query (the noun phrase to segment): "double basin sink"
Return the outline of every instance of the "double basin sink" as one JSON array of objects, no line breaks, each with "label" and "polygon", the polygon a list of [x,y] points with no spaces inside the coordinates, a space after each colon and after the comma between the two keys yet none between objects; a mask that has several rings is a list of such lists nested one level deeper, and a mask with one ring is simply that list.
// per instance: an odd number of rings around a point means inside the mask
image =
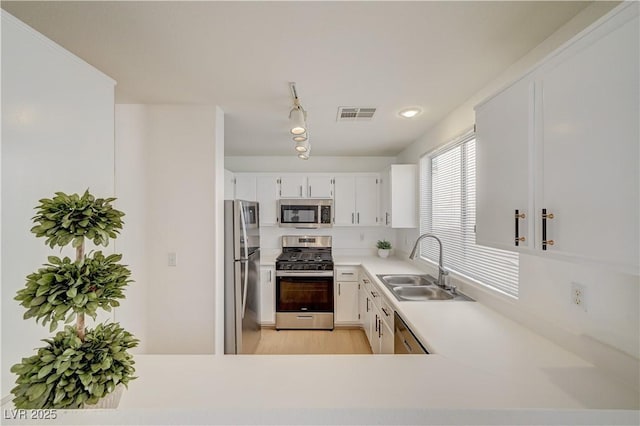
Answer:
[{"label": "double basin sink", "polygon": [[474,301],[463,294],[446,290],[437,285],[437,280],[430,275],[389,274],[387,275],[377,275],[382,282],[399,301],[417,301],[440,300]]}]

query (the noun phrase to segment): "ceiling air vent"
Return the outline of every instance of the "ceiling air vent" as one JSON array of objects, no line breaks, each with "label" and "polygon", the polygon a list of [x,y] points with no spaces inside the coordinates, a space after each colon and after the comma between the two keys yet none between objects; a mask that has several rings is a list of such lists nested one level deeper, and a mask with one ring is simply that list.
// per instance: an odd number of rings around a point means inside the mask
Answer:
[{"label": "ceiling air vent", "polygon": [[370,121],[373,117],[376,111],[376,108],[368,107],[338,107],[337,121]]}]

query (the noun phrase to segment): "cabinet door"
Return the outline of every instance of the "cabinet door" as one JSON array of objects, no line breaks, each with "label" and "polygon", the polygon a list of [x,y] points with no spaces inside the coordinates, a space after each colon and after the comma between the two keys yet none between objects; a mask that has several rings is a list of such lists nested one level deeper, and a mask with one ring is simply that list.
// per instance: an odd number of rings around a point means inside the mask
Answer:
[{"label": "cabinet door", "polygon": [[306,197],[306,177],[301,175],[281,175],[280,180],[280,198],[299,198]]},{"label": "cabinet door", "polygon": [[383,223],[394,228],[414,228],[418,226],[417,181],[417,166],[413,164],[397,164],[390,167],[386,176],[387,184],[385,185],[383,178],[382,193],[384,198],[387,198],[387,206],[386,215],[382,217]]},{"label": "cabinet door", "polygon": [[547,222],[547,238],[554,241],[554,245],[547,248],[547,252],[603,262],[637,273],[640,254],[640,226],[639,125],[640,110],[638,16],[631,20],[617,25],[604,34],[599,34],[595,40],[581,39],[568,55],[545,69],[541,76],[541,138],[538,155],[542,170],[541,177],[536,182],[539,189],[536,220],[541,221],[540,212],[543,207],[555,217]]},{"label": "cabinet door", "polygon": [[272,266],[264,266],[260,268],[261,287],[260,296],[261,294],[260,310],[260,314],[259,316],[261,324],[270,325],[275,324],[275,288],[274,284],[275,278],[275,268]]},{"label": "cabinet door", "polygon": [[365,317],[367,313],[367,307],[366,292],[364,284],[361,278],[358,283],[358,319],[360,324],[364,327],[365,321]]},{"label": "cabinet door", "polygon": [[309,176],[307,179],[307,196],[310,198],[333,198],[333,178],[330,176]]},{"label": "cabinet door", "polygon": [[380,338],[380,354],[394,354],[394,333],[393,328],[388,325],[385,321],[381,321]]},{"label": "cabinet door", "polygon": [[256,201],[256,176],[252,174],[236,174],[235,179],[235,198],[238,199],[252,201]]},{"label": "cabinet door", "polygon": [[277,208],[278,186],[278,179],[276,176],[266,175],[260,175],[256,177],[256,184],[257,192],[256,196],[259,203],[260,221],[260,226],[272,226],[277,224]]},{"label": "cabinet door", "polygon": [[355,225],[355,176],[336,176],[334,180],[334,225],[338,226],[345,225]]},{"label": "cabinet door", "polygon": [[380,345],[381,338],[380,327],[382,322],[381,319],[380,311],[376,305],[372,304],[371,318],[372,318],[370,329],[370,336],[371,336],[369,340],[373,354],[381,354],[381,343]]},{"label": "cabinet door", "polygon": [[337,288],[335,291],[336,296],[335,323],[356,323],[358,320],[358,282],[336,282]]},{"label": "cabinet door", "polygon": [[376,176],[355,176],[355,196],[356,202],[355,215],[356,213],[355,222],[356,224],[362,226],[376,226],[378,223],[379,199],[379,191],[378,182],[379,178]]},{"label": "cabinet door", "polygon": [[235,178],[233,172],[225,169],[224,172],[224,200],[230,200],[235,198]]},{"label": "cabinet door", "polygon": [[531,128],[533,109],[533,84],[530,79],[523,79],[503,91],[476,109],[476,243],[501,249],[516,250],[515,241],[515,210],[525,214],[525,219],[519,219],[519,236],[526,239],[518,243],[520,248],[533,247],[533,211],[529,185],[530,169],[530,147],[533,142]]},{"label": "cabinet door", "polygon": [[391,190],[391,168],[387,168],[382,174],[380,182],[380,194],[381,216],[382,225],[387,227],[391,227]]}]

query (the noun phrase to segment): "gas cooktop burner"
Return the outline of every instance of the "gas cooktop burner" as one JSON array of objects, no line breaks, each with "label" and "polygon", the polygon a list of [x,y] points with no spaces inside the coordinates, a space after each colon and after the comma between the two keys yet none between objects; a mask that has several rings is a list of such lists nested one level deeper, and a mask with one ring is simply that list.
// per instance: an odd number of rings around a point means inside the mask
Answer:
[{"label": "gas cooktop burner", "polygon": [[333,269],[333,261],[331,251],[331,241],[330,237],[295,236],[285,236],[283,239],[283,246],[282,253],[276,258],[276,270],[304,270],[309,271],[314,270],[325,271]]}]

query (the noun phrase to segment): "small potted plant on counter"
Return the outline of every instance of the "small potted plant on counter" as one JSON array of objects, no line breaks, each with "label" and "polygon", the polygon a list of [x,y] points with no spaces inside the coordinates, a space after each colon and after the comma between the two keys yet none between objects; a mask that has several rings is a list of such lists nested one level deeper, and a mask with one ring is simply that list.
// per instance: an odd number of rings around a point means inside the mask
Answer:
[{"label": "small potted plant on counter", "polygon": [[387,258],[389,255],[392,247],[389,241],[385,240],[378,240],[377,245],[378,252],[378,256],[382,258]]},{"label": "small potted plant on counter", "polygon": [[46,346],[36,349],[36,355],[24,359],[10,369],[17,376],[13,402],[17,409],[97,408],[115,408],[123,389],[134,378],[133,357],[127,350],[136,346],[139,341],[117,323],[99,324],[93,329],[85,328],[85,314],[95,319],[99,308],[109,311],[120,304],[117,299],[124,299],[123,289],[131,282],[129,268],[118,263],[122,256],[118,254],[105,255],[100,251],[85,254],[85,240],[90,240],[96,245],[107,245],[110,238],[115,238],[122,227],[122,213],[110,205],[114,198],[97,199],[87,191],[81,196],[59,192],[51,199],[42,199],[33,220],[36,224],[30,231],[38,237],[45,237],[45,243],[52,248],[56,246],[64,247],[70,244],[75,248],[75,258],[50,256],[46,265],[26,277],[26,284],[15,297],[26,310],[24,319],[33,318],[44,325],[50,321],[50,332],[57,330],[59,322],[70,323],[75,320],[75,326],[67,325],[52,338],[44,339]]}]

